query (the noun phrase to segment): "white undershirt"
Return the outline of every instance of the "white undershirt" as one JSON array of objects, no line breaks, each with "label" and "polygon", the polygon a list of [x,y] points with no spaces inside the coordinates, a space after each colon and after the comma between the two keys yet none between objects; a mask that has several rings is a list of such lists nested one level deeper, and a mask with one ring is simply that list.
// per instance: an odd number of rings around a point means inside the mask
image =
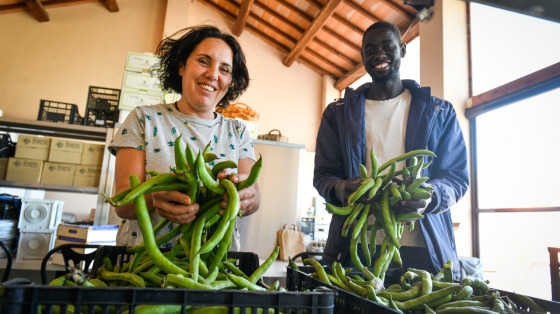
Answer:
[{"label": "white undershirt", "polygon": [[[392,99],[380,101],[365,99],[364,106],[366,147],[367,147],[366,166],[369,174],[371,171],[370,153],[372,146],[378,161],[378,166],[393,158],[401,155],[405,153],[405,139],[407,122],[411,99],[411,94],[406,88],[403,93]],[[408,246],[424,247],[425,245],[419,226],[416,226],[412,232],[406,228],[400,241],[401,245]],[[376,243],[380,245],[385,236],[384,232],[380,231],[377,236]],[[399,170],[404,166],[404,162],[399,162],[396,169]],[[370,216],[369,222],[370,224],[375,220]]]}]

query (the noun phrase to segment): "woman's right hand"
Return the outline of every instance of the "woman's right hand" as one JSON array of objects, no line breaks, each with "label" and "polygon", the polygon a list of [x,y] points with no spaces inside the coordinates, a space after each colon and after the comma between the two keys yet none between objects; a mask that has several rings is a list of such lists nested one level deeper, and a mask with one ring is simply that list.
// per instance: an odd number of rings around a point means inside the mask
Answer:
[{"label": "woman's right hand", "polygon": [[152,193],[153,206],[158,214],[172,222],[182,224],[188,224],[194,220],[199,209],[199,204],[197,203],[191,204],[191,199],[186,194],[176,191],[163,191]]}]

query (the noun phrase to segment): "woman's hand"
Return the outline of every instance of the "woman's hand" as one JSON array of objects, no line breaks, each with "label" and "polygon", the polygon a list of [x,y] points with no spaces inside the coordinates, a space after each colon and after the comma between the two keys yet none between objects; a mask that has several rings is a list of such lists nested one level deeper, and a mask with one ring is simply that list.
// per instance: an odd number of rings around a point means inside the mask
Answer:
[{"label": "woman's hand", "polygon": [[153,205],[154,208],[158,214],[172,222],[182,224],[188,224],[194,220],[199,209],[199,204],[195,203],[191,205],[191,199],[186,194],[176,191],[164,191],[152,193]]},{"label": "woman's hand", "polygon": [[[238,191],[240,200],[240,211],[242,216],[247,216],[252,214],[257,211],[260,205],[260,192],[257,182],[254,185]],[[254,165],[255,161],[248,159],[243,159],[239,161],[238,168],[239,174],[231,175],[229,171],[225,170],[221,172],[217,175],[218,180],[223,179],[229,176],[231,181],[235,184],[237,184],[248,177],[252,166]],[[226,209],[228,197],[226,192],[224,195],[224,199],[221,204],[224,209]],[[220,213],[221,214],[225,213],[223,209]]]}]

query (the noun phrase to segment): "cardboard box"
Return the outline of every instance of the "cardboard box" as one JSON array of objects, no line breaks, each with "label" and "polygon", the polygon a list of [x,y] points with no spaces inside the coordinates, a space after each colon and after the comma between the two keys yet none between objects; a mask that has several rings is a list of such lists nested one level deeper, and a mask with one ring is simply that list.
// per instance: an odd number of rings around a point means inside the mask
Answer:
[{"label": "cardboard box", "polygon": [[160,61],[159,57],[151,53],[146,53],[128,52],[126,61],[125,70],[128,71],[150,73],[152,68],[155,66],[157,66]]},{"label": "cardboard box", "polygon": [[155,76],[148,74],[129,72],[124,72],[123,84],[122,89],[131,90],[140,90],[145,91],[151,93],[163,93],[162,89],[161,84],[157,76]]},{"label": "cardboard box", "polygon": [[139,106],[147,106],[152,105],[159,104],[163,103],[164,97],[163,93],[156,94],[144,92],[137,90],[126,90],[122,89],[121,94],[119,105],[119,109],[126,109],[130,110],[135,108]]},{"label": "cardboard box", "polygon": [[44,162],[43,167],[40,183],[45,184],[70,185],[72,185],[75,172],[76,168],[75,164],[64,163],[48,162]]},{"label": "cardboard box", "polygon": [[73,181],[72,185],[76,186],[93,187],[98,187],[101,174],[101,167],[95,166],[80,165],[76,166],[76,170],[74,174]]},{"label": "cardboard box", "polygon": [[24,135],[19,135],[14,157],[19,158],[31,159],[44,160],[48,160],[50,146],[51,144],[51,138],[47,137],[43,137]]},{"label": "cardboard box", "polygon": [[235,119],[238,120],[244,123],[249,131],[252,139],[257,139],[257,131],[258,123],[254,121],[248,121],[243,119],[237,118]]},{"label": "cardboard box", "polygon": [[[98,226],[80,225],[59,224],[56,235],[55,247],[64,244],[71,243],[88,244],[111,245],[116,245],[116,236],[118,229],[118,225],[104,225]],[[52,261],[53,264],[64,265],[64,260],[61,253],[57,252],[53,254]],[[82,254],[86,254],[96,249],[75,249],[75,251]]]},{"label": "cardboard box", "polygon": [[9,158],[8,163],[5,180],[10,181],[19,181],[24,182],[39,183],[41,176],[43,164],[43,161],[39,160],[18,158]]},{"label": "cardboard box", "polygon": [[62,139],[56,139],[52,138],[51,147],[50,146],[48,161],[51,162],[67,163],[76,164],[80,164],[81,162],[84,143],[79,141],[68,140]]},{"label": "cardboard box", "polygon": [[0,180],[4,180],[6,178],[6,174],[8,162],[8,158],[0,158]]},{"label": "cardboard box", "polygon": [[81,164],[82,165],[100,166],[102,163],[105,150],[105,145],[101,144],[84,143],[82,155]]}]

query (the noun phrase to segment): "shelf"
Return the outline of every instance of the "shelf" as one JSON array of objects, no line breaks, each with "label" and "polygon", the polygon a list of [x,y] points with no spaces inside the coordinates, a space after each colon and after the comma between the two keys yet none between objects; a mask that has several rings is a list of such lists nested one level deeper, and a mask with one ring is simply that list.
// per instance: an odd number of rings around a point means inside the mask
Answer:
[{"label": "shelf", "polygon": [[58,123],[45,121],[28,120],[7,118],[0,118],[0,131],[7,132],[20,133],[38,135],[76,139],[96,141],[105,142],[107,135],[107,129],[98,127],[78,125]]},{"label": "shelf", "polygon": [[33,189],[53,191],[66,192],[76,193],[91,194],[98,194],[98,187],[91,187],[71,186],[63,185],[45,184],[25,182],[13,181],[8,181],[0,180],[0,187],[9,187],[18,188]]},{"label": "shelf", "polygon": [[267,140],[253,139],[253,143],[256,144],[270,145],[274,146],[287,147],[292,148],[305,149],[305,145],[301,144],[287,143],[288,142],[273,141]]}]

